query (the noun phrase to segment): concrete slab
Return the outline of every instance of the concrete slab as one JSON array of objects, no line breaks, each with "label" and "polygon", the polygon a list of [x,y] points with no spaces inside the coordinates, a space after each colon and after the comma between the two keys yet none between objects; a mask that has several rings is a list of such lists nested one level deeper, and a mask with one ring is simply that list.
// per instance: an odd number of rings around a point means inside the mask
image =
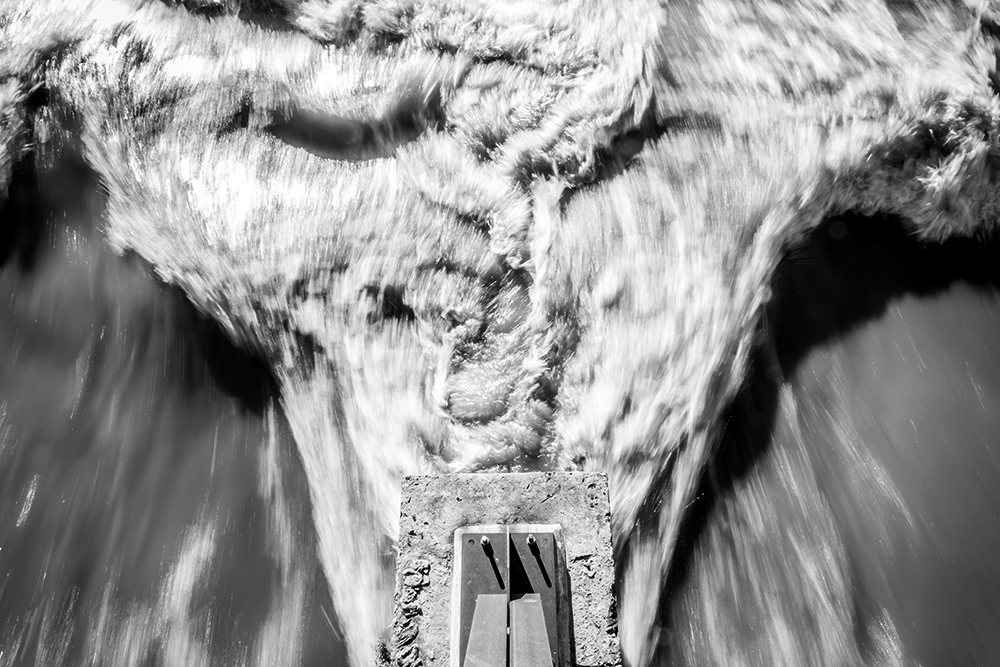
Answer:
[{"label": "concrete slab", "polygon": [[557,542],[558,588],[569,614],[560,613],[561,667],[615,667],[621,664],[617,625],[607,477],[601,473],[543,473],[473,474],[408,477],[403,481],[393,637],[390,647],[394,666],[403,667],[460,667],[452,653],[452,624],[454,549],[455,530],[469,526],[496,524],[558,524],[561,528]]}]

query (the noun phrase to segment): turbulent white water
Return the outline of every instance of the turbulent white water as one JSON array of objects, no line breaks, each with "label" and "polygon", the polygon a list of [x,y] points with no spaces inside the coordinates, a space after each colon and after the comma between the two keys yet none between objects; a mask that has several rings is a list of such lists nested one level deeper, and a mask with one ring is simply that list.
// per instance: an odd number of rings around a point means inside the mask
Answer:
[{"label": "turbulent white water", "polygon": [[400,479],[406,474],[565,468],[605,470],[610,475],[623,653],[627,664],[990,664],[997,648],[994,497],[996,244],[988,238],[1000,215],[997,20],[988,8],[942,3],[598,0],[498,3],[457,0],[189,0],[177,2],[10,0],[0,5],[0,179],[12,174],[0,224],[0,658],[6,664],[369,664],[389,621]]},{"label": "turbulent white water", "polygon": [[[283,392],[264,365],[240,352],[176,290],[162,286],[138,260],[113,253],[98,229],[106,202],[93,173],[69,147],[62,147],[34,172],[22,165],[5,208],[0,369],[0,569],[0,664],[345,665],[349,642],[343,628],[384,627],[389,615],[392,517],[372,516],[365,526],[334,510],[374,495],[391,506],[395,485],[391,476],[376,484],[357,469],[393,469],[375,438],[380,411],[348,415],[320,400],[344,388],[315,386],[328,374],[279,376]],[[772,358],[761,352],[761,369],[735,404],[722,450],[681,540],[682,554],[663,613],[667,638],[656,658],[670,664],[733,664],[944,664],[960,659],[983,665],[996,657],[991,616],[1000,596],[994,563],[997,466],[990,444],[998,434],[992,409],[1000,395],[1000,310],[988,250],[967,242],[928,252],[883,222],[861,219],[824,228],[811,254],[792,258],[776,287]],[[343,441],[345,418],[373,449],[332,454],[326,443]],[[323,484],[343,479],[369,479],[365,485]],[[372,569],[349,569],[350,562],[373,563]]]}]

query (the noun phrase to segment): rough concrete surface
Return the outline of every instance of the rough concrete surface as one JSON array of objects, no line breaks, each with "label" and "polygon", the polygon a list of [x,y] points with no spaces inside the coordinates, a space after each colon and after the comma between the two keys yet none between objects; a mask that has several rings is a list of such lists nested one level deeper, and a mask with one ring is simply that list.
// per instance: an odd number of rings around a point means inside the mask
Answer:
[{"label": "rough concrete surface", "polygon": [[609,667],[621,664],[616,611],[607,476],[602,473],[515,473],[507,474],[466,474],[406,477],[402,489],[393,637],[391,647],[394,663],[400,667],[433,666],[450,667],[454,531],[460,527],[482,524],[561,524],[562,530],[557,562],[566,567],[559,583],[562,591],[569,591],[571,616],[560,615],[573,627],[563,629],[561,652],[564,664],[582,667]]}]

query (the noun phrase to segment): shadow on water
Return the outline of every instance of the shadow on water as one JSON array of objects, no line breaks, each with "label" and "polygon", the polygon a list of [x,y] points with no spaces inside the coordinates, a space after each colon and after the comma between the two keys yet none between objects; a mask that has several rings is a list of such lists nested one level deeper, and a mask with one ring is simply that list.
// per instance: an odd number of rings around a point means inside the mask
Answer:
[{"label": "shadow on water", "polygon": [[[352,162],[362,162],[394,156],[399,148],[415,140],[430,127],[439,127],[442,121],[440,111],[440,92],[422,96],[410,91],[399,98],[380,118],[358,119],[302,108],[294,108],[281,112],[273,112],[271,121],[264,130],[287,145],[305,150],[321,158]],[[229,128],[245,127],[250,109],[242,109]]]},{"label": "shadow on water", "polygon": [[162,285],[138,259],[113,254],[98,229],[107,203],[96,177],[73,149],[46,149],[43,168],[29,160],[19,165],[0,215],[0,664],[346,664],[346,657],[317,555],[306,481],[289,429],[277,405],[278,387],[266,367],[231,344],[216,326],[198,314],[179,290]]},{"label": "shadow on water", "polygon": [[790,251],[779,267],[766,317],[768,344],[756,350],[747,384],[731,407],[721,445],[681,533],[676,563],[665,584],[663,664],[780,664],[791,657],[805,664],[889,664],[898,659],[924,665],[995,664],[1000,658],[1000,566],[994,557],[1000,547],[1000,450],[993,452],[1000,435],[1000,305],[1000,241],[959,239],[926,246],[905,233],[899,220],[847,215],[828,220],[803,246]]}]

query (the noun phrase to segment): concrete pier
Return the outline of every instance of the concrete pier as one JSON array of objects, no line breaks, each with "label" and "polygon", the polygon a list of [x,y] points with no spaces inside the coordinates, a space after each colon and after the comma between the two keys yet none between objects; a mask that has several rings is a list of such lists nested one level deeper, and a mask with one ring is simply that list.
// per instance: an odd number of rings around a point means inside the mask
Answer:
[{"label": "concrete pier", "polygon": [[607,477],[601,473],[508,473],[408,477],[403,482],[393,633],[389,647],[393,665],[400,667],[462,667],[454,654],[455,531],[468,526],[526,524],[559,526],[556,554],[556,573],[560,600],[559,625],[559,666],[615,667],[621,664],[617,625]]}]

